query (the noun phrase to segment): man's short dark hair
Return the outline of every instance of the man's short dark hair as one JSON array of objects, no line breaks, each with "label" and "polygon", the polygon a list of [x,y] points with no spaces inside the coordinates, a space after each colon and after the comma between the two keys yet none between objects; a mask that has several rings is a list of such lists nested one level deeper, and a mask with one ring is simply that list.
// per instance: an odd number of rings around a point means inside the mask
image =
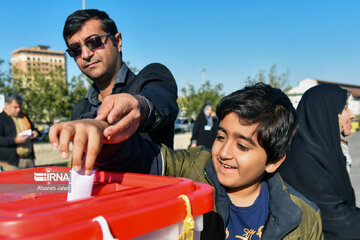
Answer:
[{"label": "man's short dark hair", "polygon": [[97,19],[101,20],[102,24],[102,29],[107,33],[111,34],[112,38],[118,31],[115,22],[110,18],[106,12],[95,9],[88,9],[84,10],[80,10],[76,11],[67,17],[64,27],[63,32],[63,37],[67,45],[67,39],[74,35],[74,34],[80,30],[85,23],[86,22],[91,19]]},{"label": "man's short dark hair", "polygon": [[24,99],[19,93],[15,92],[11,92],[7,94],[6,94],[5,98],[5,102],[7,103],[11,103],[14,99],[20,106],[23,103]]},{"label": "man's short dark hair", "polygon": [[253,134],[258,133],[257,138],[260,145],[267,152],[267,163],[275,163],[283,157],[289,149],[298,128],[297,121],[296,112],[289,98],[279,89],[263,83],[257,83],[234,92],[229,95],[224,97],[217,105],[216,113],[220,121],[229,113],[234,113],[238,116],[240,124],[245,125],[259,124]]}]

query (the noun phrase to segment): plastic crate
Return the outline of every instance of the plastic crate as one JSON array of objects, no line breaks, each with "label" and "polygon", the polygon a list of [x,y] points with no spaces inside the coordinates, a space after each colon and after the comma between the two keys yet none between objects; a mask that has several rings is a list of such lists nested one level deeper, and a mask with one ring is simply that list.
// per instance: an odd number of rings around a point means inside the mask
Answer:
[{"label": "plastic crate", "polygon": [[[183,221],[188,213],[184,199],[179,198],[180,195],[186,195],[191,205],[191,213],[196,222],[194,239],[198,238],[202,228],[202,214],[213,210],[213,190],[211,186],[194,182],[188,179],[130,173],[95,171],[94,184],[91,197],[76,201],[66,202],[67,192],[50,192],[32,191],[39,182],[34,180],[35,173],[68,173],[71,168],[63,167],[42,167],[0,173],[0,239],[103,239],[107,227],[116,239],[174,239],[174,236],[182,233]],[[100,224],[99,221],[94,221],[98,216],[106,224]],[[55,184],[68,184],[67,180]]]}]

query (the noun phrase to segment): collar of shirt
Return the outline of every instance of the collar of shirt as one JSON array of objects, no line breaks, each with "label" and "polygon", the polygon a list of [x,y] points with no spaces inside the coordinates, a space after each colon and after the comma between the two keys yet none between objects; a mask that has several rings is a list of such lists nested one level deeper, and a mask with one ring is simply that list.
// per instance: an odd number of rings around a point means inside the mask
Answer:
[{"label": "collar of shirt", "polygon": [[[89,89],[85,97],[90,103],[93,106],[98,106],[102,103],[101,102],[98,98],[99,91],[96,86],[94,82]],[[116,85],[120,84],[125,82],[125,78],[127,74],[128,70],[127,64],[123,62],[119,72],[115,81],[114,87],[113,87],[112,92],[113,94],[116,88]]]}]

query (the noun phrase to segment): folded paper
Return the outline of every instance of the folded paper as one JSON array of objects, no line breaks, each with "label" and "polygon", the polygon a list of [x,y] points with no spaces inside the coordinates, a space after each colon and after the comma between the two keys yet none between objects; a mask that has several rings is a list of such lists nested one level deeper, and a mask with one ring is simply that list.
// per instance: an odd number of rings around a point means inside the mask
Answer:
[{"label": "folded paper", "polygon": [[95,171],[93,170],[90,175],[85,175],[82,170],[81,170],[77,172],[71,169],[70,172],[70,189],[67,196],[67,201],[79,200],[80,199],[87,198],[91,196],[94,178],[94,175]]}]

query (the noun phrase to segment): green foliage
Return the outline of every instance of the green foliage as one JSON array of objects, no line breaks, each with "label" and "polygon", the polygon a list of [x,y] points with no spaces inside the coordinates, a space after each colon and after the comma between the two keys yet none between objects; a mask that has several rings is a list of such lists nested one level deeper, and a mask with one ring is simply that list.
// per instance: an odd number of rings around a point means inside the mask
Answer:
[{"label": "green foliage", "polygon": [[182,88],[181,90],[184,96],[178,98],[178,104],[181,110],[182,116],[186,116],[189,120],[195,117],[201,112],[202,108],[205,104],[212,104],[214,111],[216,106],[219,101],[225,94],[221,93],[223,86],[222,84],[217,84],[213,88],[209,81],[208,81],[203,85],[196,91],[193,85],[188,84],[187,88]]},{"label": "green foliage", "polygon": [[130,61],[126,61],[126,64],[131,71],[136,74],[139,72],[139,69],[138,69],[134,66],[129,65],[131,64]]},{"label": "green foliage", "polygon": [[276,64],[273,64],[270,68],[268,73],[267,74],[265,70],[260,70],[258,74],[254,77],[248,76],[246,82],[247,85],[256,83],[257,82],[261,82],[266,83],[272,86],[280,89],[284,91],[285,92],[289,91],[291,88],[289,84],[288,85],[290,72],[289,70],[279,75],[277,75],[277,73]]},{"label": "green foliage", "polygon": [[[87,90],[87,85],[90,85],[90,80],[82,73],[76,77],[74,76],[68,84],[65,80],[65,71],[60,67],[56,67],[55,70],[47,74],[41,73],[35,69],[28,73],[25,73],[18,69],[10,66],[10,70],[7,72],[0,71],[0,93],[6,93],[11,91],[15,91],[21,94],[24,98],[22,109],[30,118],[35,124],[44,123],[50,125],[57,121],[68,120],[75,105],[75,104],[85,97]],[[0,66],[5,62],[0,59]],[[15,78],[11,77],[13,76],[18,76]]]},{"label": "green foliage", "polygon": [[[11,84],[12,82],[11,73],[10,71],[4,72],[1,69],[0,72],[0,93],[7,93],[12,91],[12,87]],[[0,69],[4,63],[4,62],[5,61],[0,59]]]},{"label": "green foliage", "polygon": [[17,69],[13,69],[14,75],[19,76],[19,77],[13,79],[13,89],[24,97],[25,100],[22,108],[25,113],[29,115],[30,119],[34,122],[39,123],[45,123],[49,125],[53,124],[56,120],[61,120],[66,116],[68,119],[67,113],[72,106],[69,101],[68,90],[68,85],[65,80],[64,71],[61,67],[57,67],[56,69],[48,74],[44,74],[37,71],[25,74]]},{"label": "green foliage", "polygon": [[70,116],[73,108],[77,102],[78,102],[84,98],[87,92],[88,88],[87,86],[90,86],[92,83],[90,79],[82,73],[81,73],[77,76],[73,76],[69,84],[69,102],[71,106],[71,108],[67,109],[66,116]]}]

